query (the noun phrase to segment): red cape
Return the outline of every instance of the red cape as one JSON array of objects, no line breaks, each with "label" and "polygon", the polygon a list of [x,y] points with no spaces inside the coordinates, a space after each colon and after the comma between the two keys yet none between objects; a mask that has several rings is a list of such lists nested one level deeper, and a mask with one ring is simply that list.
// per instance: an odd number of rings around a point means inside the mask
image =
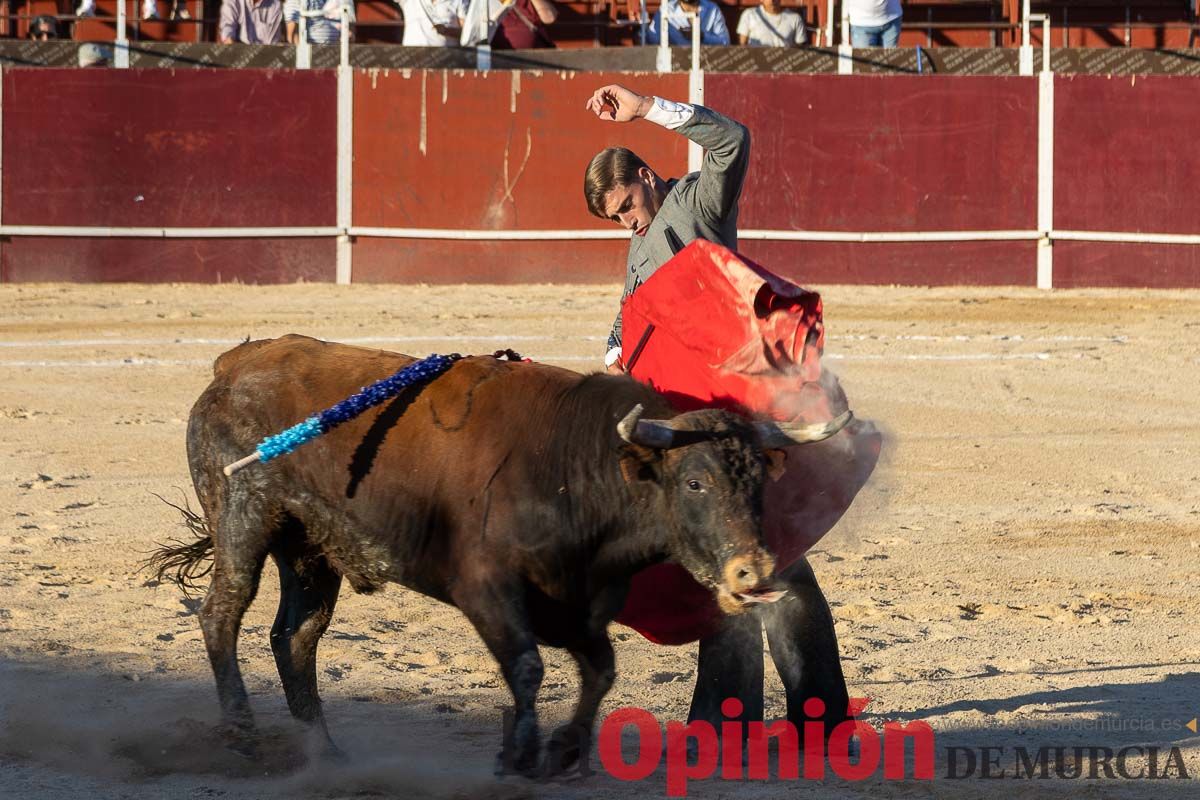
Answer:
[{"label": "red cape", "polygon": [[[848,406],[835,376],[821,368],[824,334],[820,296],[775,275],[722,246],[697,239],[654,273],[622,306],[622,359],[631,374],[663,394],[681,411],[713,406],[785,421],[826,422]],[[879,455],[880,437],[869,423],[857,423],[824,442],[788,448],[786,473],[767,487],[764,498],[764,541],[777,559],[777,573],[796,561],[841,518],[873,469]],[[684,644],[714,632],[721,616],[712,593],[676,564],[659,564],[634,576],[626,603],[617,620],[659,644]]]}]

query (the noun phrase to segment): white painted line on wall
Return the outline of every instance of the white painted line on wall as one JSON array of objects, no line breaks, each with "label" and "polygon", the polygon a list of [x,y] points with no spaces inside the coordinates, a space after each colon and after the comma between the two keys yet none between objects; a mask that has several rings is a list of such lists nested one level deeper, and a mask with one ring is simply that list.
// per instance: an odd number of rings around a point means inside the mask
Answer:
[{"label": "white painted line on wall", "polygon": [[1038,142],[1037,165],[1037,199],[1039,235],[1036,262],[1036,284],[1039,289],[1053,289],[1053,241],[1056,234],[1053,228],[1054,165],[1054,74],[1046,70],[1045,64],[1038,78]]},{"label": "white painted line on wall", "polygon": [[[348,231],[352,224],[353,183],[353,73],[349,65],[340,65],[337,70],[336,163],[336,222],[339,229],[335,247],[335,282],[340,285],[346,285],[352,282],[352,247]],[[343,22],[343,36],[348,35],[348,26]],[[343,43],[344,52],[348,52],[348,45]]]}]

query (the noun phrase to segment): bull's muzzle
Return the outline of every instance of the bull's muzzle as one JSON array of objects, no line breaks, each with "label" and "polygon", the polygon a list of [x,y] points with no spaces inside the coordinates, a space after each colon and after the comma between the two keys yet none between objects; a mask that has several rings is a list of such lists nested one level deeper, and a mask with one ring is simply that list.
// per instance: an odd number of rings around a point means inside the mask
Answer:
[{"label": "bull's muzzle", "polygon": [[718,606],[727,614],[740,614],[756,604],[776,602],[786,594],[786,589],[780,589],[774,580],[774,558],[764,551],[760,550],[753,553],[737,555],[727,561],[723,569],[722,581],[717,589]]}]

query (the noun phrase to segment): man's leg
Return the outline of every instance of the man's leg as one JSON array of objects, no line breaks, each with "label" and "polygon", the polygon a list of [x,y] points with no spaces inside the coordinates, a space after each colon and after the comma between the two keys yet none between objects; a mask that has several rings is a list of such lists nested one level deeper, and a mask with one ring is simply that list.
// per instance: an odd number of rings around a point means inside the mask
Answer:
[{"label": "man's leg", "polygon": [[878,47],[883,45],[883,33],[885,26],[857,26],[851,25],[851,45],[855,48]]},{"label": "man's leg", "polygon": [[889,22],[881,28],[880,39],[880,46],[889,48],[898,46],[902,23],[901,17],[897,17]]},{"label": "man's leg", "polygon": [[718,631],[700,640],[697,679],[688,721],[704,720],[714,725],[716,731],[720,733],[720,723],[727,718],[722,715],[720,706],[724,700],[731,697],[739,699],[743,705],[743,713],[740,718],[743,722],[763,721],[763,691],[764,671],[762,625],[758,614],[744,613],[739,615],[724,617]]},{"label": "man's leg", "polygon": [[837,724],[846,719],[848,694],[841,666],[832,614],[807,561],[801,558],[780,575],[790,586],[789,595],[777,602],[763,608],[763,619],[771,654],[786,691],[788,718],[800,731],[806,718],[802,705],[808,698],[819,698],[825,705],[823,717],[826,737]]}]

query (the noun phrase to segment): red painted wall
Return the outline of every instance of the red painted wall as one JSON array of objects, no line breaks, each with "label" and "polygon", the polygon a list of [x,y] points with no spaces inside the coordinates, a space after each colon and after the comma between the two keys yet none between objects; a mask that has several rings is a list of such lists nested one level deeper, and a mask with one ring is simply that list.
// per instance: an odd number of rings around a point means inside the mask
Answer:
[{"label": "red painted wall", "polygon": [[[1036,227],[1037,84],[1034,80],[1002,77],[902,76],[764,75],[708,75],[705,102],[749,126],[752,134],[751,165],[741,204],[740,226],[744,229],[868,231],[1030,230]],[[801,242],[744,243],[750,257],[772,266],[785,265],[821,281],[978,284],[1027,282],[1031,274],[1029,242],[996,242],[851,245]]]},{"label": "red painted wall", "polygon": [[[1200,128],[1200,106],[1196,101],[1199,85],[1194,78],[1159,76],[1121,77],[1089,76],[1062,76],[1055,80],[1055,149],[1054,228],[1062,230],[1200,234],[1200,218],[1194,200],[1200,181],[1200,158],[1196,154],[1196,133]],[[1200,247],[1193,245],[1149,245],[1058,241],[1054,247],[1055,286],[1137,286],[1167,288],[1200,285]]]},{"label": "red painted wall", "polygon": [[[3,222],[12,225],[147,226],[333,226],[336,221],[336,89],[334,73],[249,70],[46,70],[3,72]],[[753,132],[752,164],[742,206],[741,228],[865,231],[1028,230],[1036,227],[1037,80],[1030,78],[709,74],[705,102],[746,123]],[[582,108],[593,89],[611,80],[675,99],[687,97],[687,75],[361,71],[354,76],[354,224],[359,226],[488,229],[607,229],[612,225],[588,216],[582,194],[583,171],[592,154],[611,144],[629,145],[666,176],[686,170],[686,140],[652,125],[600,123]],[[1195,77],[1056,78],[1055,228],[1200,234],[1200,220],[1189,201],[1200,174],[1191,140],[1200,123]],[[18,236],[0,243],[0,280],[333,280],[333,239],[140,240]],[[748,256],[807,283],[1032,284],[1036,276],[1033,242],[879,244],[743,241]],[[474,242],[360,237],[352,244],[355,281],[620,281],[625,242]],[[1055,285],[1200,286],[1200,248],[1184,245],[1133,245],[1059,241],[1055,246]]]},{"label": "red painted wall", "polygon": [[20,236],[0,245],[0,282],[53,281],[93,282],[190,282],[213,283],[239,281],[245,283],[281,283],[302,280],[313,282],[332,282],[335,278],[335,245],[333,239],[292,238],[176,239],[49,237]]},{"label": "red painted wall", "polygon": [[[162,227],[333,226],[336,221],[336,88],[333,73],[253,70],[134,70],[22,69],[3,72],[3,222],[12,225]],[[0,246],[0,279],[7,281],[50,280],[99,281],[255,281],[331,280],[335,277],[333,241],[244,239],[190,240],[17,237]]]},{"label": "red painted wall", "polygon": [[[610,229],[612,224],[589,215],[583,196],[584,169],[593,155],[608,146],[627,146],[664,174],[677,174],[687,166],[686,140],[649,125],[602,123],[583,108],[594,89],[614,81],[635,85],[642,91],[670,97],[687,97],[687,75],[495,72],[479,74],[444,71],[368,71],[355,75],[354,225],[485,230],[536,229]],[[357,238],[353,251],[355,281],[620,281],[626,246],[618,241],[550,242],[470,242]]]},{"label": "red painted wall", "polygon": [[34,69],[3,71],[3,221],[7,224],[94,226],[314,226],[335,224],[336,88],[333,73],[321,71],[213,70],[120,70]]}]

